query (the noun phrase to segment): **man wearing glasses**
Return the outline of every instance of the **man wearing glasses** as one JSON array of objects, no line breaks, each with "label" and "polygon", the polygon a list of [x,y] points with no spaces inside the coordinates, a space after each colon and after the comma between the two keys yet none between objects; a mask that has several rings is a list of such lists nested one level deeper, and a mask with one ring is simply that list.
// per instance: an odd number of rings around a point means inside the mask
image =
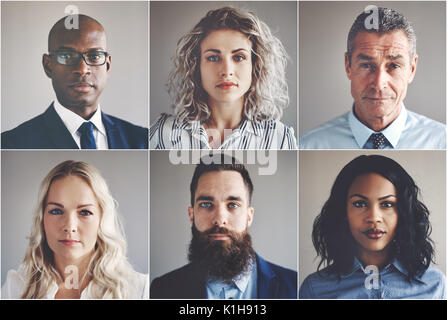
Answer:
[{"label": "man wearing glasses", "polygon": [[2,149],[146,149],[148,145],[148,130],[117,118],[103,113],[99,104],[99,98],[106,84],[111,65],[111,55],[107,53],[105,31],[99,22],[92,18],[84,15],[78,15],[78,28],[67,29],[65,22],[68,17],[62,18],[54,25],[49,34],[48,41],[49,54],[44,54],[42,61],[45,73],[51,80],[57,98],[44,113],[28,121],[9,131],[2,133]]}]

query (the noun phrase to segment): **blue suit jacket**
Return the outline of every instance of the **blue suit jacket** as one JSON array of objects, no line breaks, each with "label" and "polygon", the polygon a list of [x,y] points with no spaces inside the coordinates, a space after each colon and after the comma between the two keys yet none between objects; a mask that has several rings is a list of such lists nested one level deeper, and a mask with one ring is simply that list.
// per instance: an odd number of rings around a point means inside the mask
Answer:
[{"label": "blue suit jacket", "polygon": [[[195,265],[190,263],[182,267],[153,280],[150,289],[150,298],[155,299],[206,299],[206,277]],[[257,268],[257,277],[258,299],[297,299],[297,272],[279,266],[266,261],[256,254]]]},{"label": "blue suit jacket", "polygon": [[[11,130],[2,133],[1,136],[2,149],[79,149],[73,138],[54,108],[52,103],[45,112]],[[134,125],[128,122],[106,114],[102,113],[102,118],[106,131],[109,149],[148,149],[148,129]]]}]

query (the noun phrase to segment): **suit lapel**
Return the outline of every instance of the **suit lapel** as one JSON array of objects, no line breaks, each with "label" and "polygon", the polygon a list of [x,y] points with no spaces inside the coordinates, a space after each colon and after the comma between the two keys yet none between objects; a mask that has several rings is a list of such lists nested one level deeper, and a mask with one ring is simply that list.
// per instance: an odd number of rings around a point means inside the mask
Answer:
[{"label": "suit lapel", "polygon": [[259,255],[256,255],[258,273],[257,278],[258,276],[257,286],[258,284],[258,299],[269,299],[278,297],[279,284],[276,279],[276,275],[275,273],[266,261],[262,259]]},{"label": "suit lapel", "polygon": [[119,129],[114,121],[111,117],[106,114],[102,113],[102,119],[104,126],[106,130],[108,145],[109,149],[125,149],[129,147],[125,145],[125,144],[121,137]]},{"label": "suit lapel", "polygon": [[79,148],[75,141],[59,116],[55,110],[52,103],[43,114],[43,120],[45,128],[45,131],[51,141],[55,145],[55,149],[79,149]]}]

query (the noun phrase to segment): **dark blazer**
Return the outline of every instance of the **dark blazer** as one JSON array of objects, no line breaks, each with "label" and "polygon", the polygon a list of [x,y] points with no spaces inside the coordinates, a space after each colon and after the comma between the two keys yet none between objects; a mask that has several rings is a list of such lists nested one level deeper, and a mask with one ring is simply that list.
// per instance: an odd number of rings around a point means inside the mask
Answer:
[{"label": "dark blazer", "polygon": [[[150,289],[150,298],[155,299],[206,299],[206,276],[198,270],[197,266],[191,263],[153,280]],[[257,281],[258,299],[297,299],[297,272],[279,266],[266,261],[256,254],[257,270]]]},{"label": "dark blazer", "polygon": [[[2,133],[1,136],[2,149],[79,149],[73,138],[54,108],[52,103],[45,112],[11,130]],[[148,129],[134,125],[128,122],[106,114],[102,112],[102,118],[106,131],[109,149],[148,149]]]}]

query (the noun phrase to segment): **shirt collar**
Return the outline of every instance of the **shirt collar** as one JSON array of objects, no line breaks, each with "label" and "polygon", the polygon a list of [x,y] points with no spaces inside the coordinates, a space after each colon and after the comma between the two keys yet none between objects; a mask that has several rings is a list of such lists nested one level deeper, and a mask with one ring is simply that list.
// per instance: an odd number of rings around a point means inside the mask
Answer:
[{"label": "shirt collar", "polygon": [[214,296],[219,296],[219,295],[223,288],[228,288],[234,286],[238,289],[241,294],[243,294],[247,288],[249,282],[253,274],[257,272],[256,267],[256,262],[252,261],[250,265],[249,270],[240,275],[235,279],[234,278],[231,284],[225,283],[221,280],[209,278],[207,281],[207,285],[212,292]]},{"label": "shirt collar", "polygon": [[[401,111],[396,119],[387,127],[383,130],[381,132],[386,138],[393,147],[396,148],[398,142],[402,132],[404,129],[407,118],[407,112],[405,107],[403,103],[402,104]],[[362,148],[368,140],[372,133],[377,133],[366,126],[355,116],[354,111],[354,107],[352,107],[350,112],[348,116],[348,119],[351,130],[358,145]]]},{"label": "shirt collar", "polygon": [[[261,133],[260,129],[260,125],[250,120],[243,119],[236,129],[233,130],[232,134],[242,134],[248,132],[259,136]],[[181,126],[182,127],[187,130],[190,130],[192,136],[200,140],[201,136],[205,135],[206,131],[202,124],[198,121],[189,121],[185,120]]]},{"label": "shirt collar", "polygon": [[[76,133],[79,128],[86,120],[81,117],[77,114],[66,108],[61,105],[56,98],[53,103],[55,110],[69,131],[72,135]],[[89,121],[93,123],[95,127],[101,134],[106,135],[106,131],[104,125],[102,121],[101,113],[101,109],[99,105],[96,111]]]}]

